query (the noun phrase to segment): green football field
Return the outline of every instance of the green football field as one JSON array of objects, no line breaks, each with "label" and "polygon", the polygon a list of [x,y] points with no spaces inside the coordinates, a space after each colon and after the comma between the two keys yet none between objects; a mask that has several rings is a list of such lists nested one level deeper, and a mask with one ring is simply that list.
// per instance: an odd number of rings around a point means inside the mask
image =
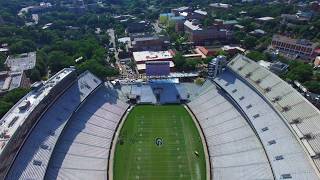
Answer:
[{"label": "green football field", "polygon": [[206,168],[203,147],[198,131],[189,113],[180,105],[164,105],[160,106],[150,105],[138,105],[129,114],[120,132],[116,147],[114,166],[114,180],[135,180],[139,179],[148,180],[165,180],[163,179],[175,180],[180,179],[201,180],[206,178]]}]

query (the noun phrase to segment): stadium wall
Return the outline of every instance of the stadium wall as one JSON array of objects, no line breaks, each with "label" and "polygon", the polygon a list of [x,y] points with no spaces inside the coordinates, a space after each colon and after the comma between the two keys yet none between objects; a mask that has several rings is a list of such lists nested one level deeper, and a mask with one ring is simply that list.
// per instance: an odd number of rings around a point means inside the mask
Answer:
[{"label": "stadium wall", "polygon": [[130,106],[129,105],[126,111],[122,116],[120,121],[117,126],[116,129],[115,133],[113,135],[111,143],[111,150],[109,152],[108,157],[107,170],[107,174],[108,180],[113,180],[114,174],[113,176],[114,161],[115,151],[118,138],[121,130],[123,126],[125,121],[126,121],[127,117],[132,109],[134,108],[134,105]]},{"label": "stadium wall", "polygon": [[185,104],[184,107],[189,113],[193,120],[197,128],[201,138],[204,151],[205,155],[206,167],[206,179],[208,180],[212,179],[212,171],[211,173],[212,166],[210,162],[211,162],[211,159],[209,155],[209,149],[208,144],[206,139],[202,128],[198,120],[195,115],[191,109],[188,105],[189,104]]}]

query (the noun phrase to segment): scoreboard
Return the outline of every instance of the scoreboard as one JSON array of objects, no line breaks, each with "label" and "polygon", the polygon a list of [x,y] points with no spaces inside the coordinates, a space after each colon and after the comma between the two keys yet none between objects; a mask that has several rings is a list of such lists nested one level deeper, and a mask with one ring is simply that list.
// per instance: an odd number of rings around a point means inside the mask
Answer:
[{"label": "scoreboard", "polygon": [[168,61],[148,61],[150,62],[146,62],[146,75],[149,76],[166,76],[170,75],[170,62]]}]

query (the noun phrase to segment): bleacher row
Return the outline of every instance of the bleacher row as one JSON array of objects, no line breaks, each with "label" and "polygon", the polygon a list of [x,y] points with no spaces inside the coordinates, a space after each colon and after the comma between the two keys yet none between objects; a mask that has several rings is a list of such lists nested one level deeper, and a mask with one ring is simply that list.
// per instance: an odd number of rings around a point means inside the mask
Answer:
[{"label": "bleacher row", "polygon": [[228,65],[230,68],[248,82],[267,98],[272,105],[274,107],[278,110],[287,122],[292,128],[304,144],[318,169],[320,169],[320,111],[317,109],[307,100],[293,88],[291,86],[274,74],[260,66],[256,63],[249,59],[243,56],[239,55],[231,61]]},{"label": "bleacher row", "polygon": [[20,150],[7,176],[7,179],[43,179],[52,153],[55,145],[57,142],[62,131],[70,117],[76,109],[86,98],[97,87],[101,84],[101,81],[89,72],[85,72],[66,90],[62,96],[58,98],[56,102],[46,111],[37,124]]},{"label": "bleacher row", "polygon": [[107,179],[107,171],[109,152],[113,136],[116,130],[118,124],[129,105],[121,101],[120,101],[112,89],[102,86],[95,93],[90,96],[85,103],[75,114],[70,120],[65,130],[62,134],[55,148],[48,167],[45,178],[49,180],[61,179],[81,179],[86,180],[91,179],[100,180]]},{"label": "bleacher row", "polygon": [[256,136],[254,132],[246,121],[233,105],[216,89],[215,85],[208,81],[203,85],[203,89],[198,94],[188,105],[197,118],[204,133],[207,142],[210,158],[212,179],[217,180],[221,180],[240,179],[244,180],[253,179],[273,179],[272,171],[266,155],[262,146],[259,140]]},{"label": "bleacher row", "polygon": [[[161,103],[159,104],[174,103],[180,103],[181,100],[187,100],[189,97],[189,95],[185,85],[181,84],[169,83],[148,83],[150,84],[129,85],[129,87],[127,86],[122,86],[122,92],[129,95],[138,96],[140,97],[138,103],[154,104]],[[159,95],[159,99],[157,101],[157,94]]]},{"label": "bleacher row", "polygon": [[157,102],[157,100],[155,96],[151,87],[147,85],[142,85],[140,86],[136,85],[132,85],[129,92],[127,93],[130,94],[140,96],[140,102],[145,103],[156,104]]},{"label": "bleacher row", "polygon": [[184,100],[188,99],[188,95],[185,88],[180,84],[175,84],[171,83],[165,84],[158,84],[154,83],[156,84],[150,84],[151,87],[155,89],[157,88],[161,88],[162,89],[160,95],[160,104],[173,103],[180,103],[180,100]]},{"label": "bleacher row", "polygon": [[228,93],[241,108],[256,131],[264,147],[269,159],[276,179],[297,179],[301,180],[308,179],[318,179],[318,178],[303,148],[299,143],[286,124],[281,118],[262,97],[254,91],[251,87],[247,86],[244,82],[237,78],[237,76],[228,70],[215,79],[216,83]]}]

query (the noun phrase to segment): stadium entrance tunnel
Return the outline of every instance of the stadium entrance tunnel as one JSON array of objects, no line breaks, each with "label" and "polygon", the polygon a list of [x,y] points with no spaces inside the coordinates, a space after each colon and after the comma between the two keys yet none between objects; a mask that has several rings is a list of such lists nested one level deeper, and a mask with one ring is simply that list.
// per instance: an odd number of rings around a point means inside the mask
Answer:
[{"label": "stadium entrance tunnel", "polygon": [[205,149],[197,126],[188,111],[181,105],[137,105],[125,116],[118,130],[118,136],[114,138],[113,164],[110,164],[113,168],[111,179],[117,180],[130,179],[170,179],[174,180],[179,179],[204,180],[207,178]]}]

